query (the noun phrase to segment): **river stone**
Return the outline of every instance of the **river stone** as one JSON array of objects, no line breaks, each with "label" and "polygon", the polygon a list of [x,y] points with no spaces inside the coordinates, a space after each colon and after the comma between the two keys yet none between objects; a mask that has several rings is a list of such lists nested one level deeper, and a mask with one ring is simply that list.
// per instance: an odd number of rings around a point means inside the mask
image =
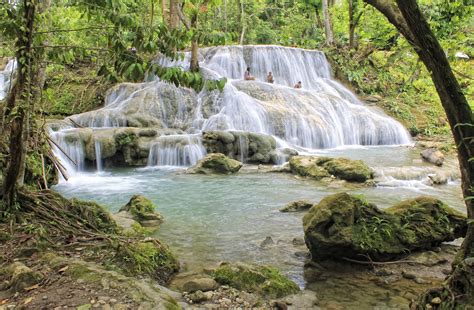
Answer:
[{"label": "river stone", "polygon": [[435,185],[440,185],[447,184],[448,180],[448,177],[444,174],[440,173],[436,173],[438,174],[428,175],[428,179],[429,178],[431,183]]},{"label": "river stone", "polygon": [[280,209],[280,212],[294,212],[305,211],[309,209],[313,206],[313,203],[309,202],[305,200],[301,200],[297,201],[291,202],[284,207]]},{"label": "river stone", "polygon": [[438,166],[442,166],[444,162],[444,155],[442,152],[435,148],[430,148],[424,150],[420,153],[421,157],[426,161],[436,165]]},{"label": "river stone", "polygon": [[451,241],[466,234],[466,221],[463,215],[434,198],[422,197],[404,201],[383,211],[361,198],[344,193],[339,193],[325,197],[319,204],[313,206],[303,219],[305,241],[312,255],[313,261],[329,259],[353,258],[360,259],[361,255],[369,255],[372,259],[379,260],[392,259],[404,254],[408,251],[430,248],[446,241]]},{"label": "river stone", "polygon": [[243,165],[239,162],[229,158],[223,154],[219,153],[213,153],[206,155],[203,159],[199,160],[197,164],[187,170],[187,173],[194,174],[232,174],[238,172]]},{"label": "river stone", "polygon": [[208,291],[215,290],[218,286],[217,282],[214,279],[210,278],[198,278],[185,282],[183,285],[183,290],[191,293],[199,291],[204,292]]},{"label": "river stone", "polygon": [[288,296],[281,300],[280,300],[283,304],[287,305],[289,310],[292,309],[314,309],[314,308],[319,302],[315,292],[307,290],[304,290],[296,294]]}]

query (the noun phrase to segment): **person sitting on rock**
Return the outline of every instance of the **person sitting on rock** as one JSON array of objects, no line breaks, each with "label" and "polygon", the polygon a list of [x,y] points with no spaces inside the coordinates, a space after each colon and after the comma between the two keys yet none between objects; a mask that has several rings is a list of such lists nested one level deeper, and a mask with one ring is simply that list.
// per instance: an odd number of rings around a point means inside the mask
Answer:
[{"label": "person sitting on rock", "polygon": [[244,79],[247,80],[255,80],[255,77],[251,75],[250,71],[250,67],[248,67],[244,74]]},{"label": "person sitting on rock", "polygon": [[294,85],[294,88],[298,89],[302,88],[302,83],[303,82],[299,81]]},{"label": "person sitting on rock", "polygon": [[274,83],[274,79],[272,73],[273,72],[269,72],[267,76],[267,82],[270,83]]}]

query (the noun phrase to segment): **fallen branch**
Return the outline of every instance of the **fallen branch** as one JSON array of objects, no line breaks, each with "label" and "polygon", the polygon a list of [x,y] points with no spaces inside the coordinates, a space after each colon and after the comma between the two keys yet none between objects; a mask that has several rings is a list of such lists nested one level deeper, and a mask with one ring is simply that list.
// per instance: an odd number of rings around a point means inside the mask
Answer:
[{"label": "fallen branch", "polygon": [[366,265],[381,265],[400,264],[406,263],[411,264],[423,264],[423,263],[415,261],[407,260],[392,261],[382,262],[367,261],[363,261],[352,259],[346,257],[342,257],[342,260],[348,261],[348,262]]},{"label": "fallen branch", "polygon": [[42,176],[45,188],[46,189],[48,189],[48,185],[46,177],[45,168],[45,163],[43,154],[40,154],[42,165]]}]

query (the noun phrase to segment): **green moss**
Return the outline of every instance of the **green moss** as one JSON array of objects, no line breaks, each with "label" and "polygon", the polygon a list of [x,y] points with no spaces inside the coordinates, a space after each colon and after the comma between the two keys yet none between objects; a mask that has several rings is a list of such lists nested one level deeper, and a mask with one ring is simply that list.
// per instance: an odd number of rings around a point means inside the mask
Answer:
[{"label": "green moss", "polygon": [[241,264],[229,265],[231,264],[223,264],[213,272],[214,279],[219,283],[223,285],[228,285],[241,290],[258,293],[271,298],[279,298],[287,295],[296,293],[299,291],[299,287],[292,281],[281,275],[277,269],[266,266],[253,266]]},{"label": "green moss", "polygon": [[[114,234],[118,233],[119,229],[115,222],[108,211],[101,206],[94,202],[88,201],[84,201],[74,198],[70,200],[70,207],[71,211],[77,214],[81,218],[83,222],[89,226],[97,228],[104,232]],[[66,199],[64,198],[61,196],[62,199]]]},{"label": "green moss", "polygon": [[137,140],[138,137],[137,136],[134,132],[128,131],[120,131],[122,132],[118,132],[115,136],[116,143],[120,146],[130,145],[134,145]]},{"label": "green moss", "polygon": [[199,161],[196,165],[188,170],[188,173],[207,174],[230,174],[238,172],[242,166],[240,162],[230,158],[221,153],[211,153]]},{"label": "green moss", "polygon": [[162,221],[162,217],[159,213],[155,212],[156,207],[150,200],[143,196],[139,195],[134,195],[127,204],[120,209],[120,211],[126,211],[131,213],[136,221],[142,222],[143,221],[147,221],[151,220],[156,221]]},{"label": "green moss", "polygon": [[165,284],[169,280],[170,276],[179,270],[179,265],[177,260],[167,246],[166,246],[155,239],[145,242],[137,242],[122,245],[118,250],[116,261],[126,273],[133,275],[148,275]]},{"label": "green moss", "polygon": [[326,196],[318,205],[313,206],[303,220],[306,241],[314,259],[320,259],[349,257],[360,258],[360,254],[369,256],[373,259],[382,260],[390,259],[410,251],[420,249],[426,249],[445,241],[450,241],[465,235],[467,227],[465,217],[436,199],[428,197],[421,197],[404,201],[384,211],[380,210],[374,205],[361,198],[344,193]]}]

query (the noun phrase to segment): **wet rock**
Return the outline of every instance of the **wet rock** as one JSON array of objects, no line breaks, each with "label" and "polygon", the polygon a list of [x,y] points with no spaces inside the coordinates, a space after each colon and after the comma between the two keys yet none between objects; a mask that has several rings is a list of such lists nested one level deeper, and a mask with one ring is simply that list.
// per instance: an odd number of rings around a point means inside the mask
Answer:
[{"label": "wet rock", "polygon": [[383,98],[381,96],[377,95],[369,95],[364,98],[365,100],[366,101],[370,103],[376,103],[382,100]]},{"label": "wet rock", "polygon": [[215,280],[222,285],[228,285],[239,290],[244,290],[254,292],[270,298],[280,298],[290,294],[298,293],[299,287],[292,281],[281,275],[279,271],[272,267],[255,265],[248,265],[240,263],[231,264],[229,263],[222,263],[213,274]]},{"label": "wet rock", "polygon": [[194,166],[188,169],[186,173],[197,174],[230,174],[237,173],[243,165],[241,163],[228,157],[223,154],[219,153],[212,153],[207,155],[202,159]]},{"label": "wet rock", "polygon": [[292,241],[292,244],[295,246],[301,246],[305,245],[305,243],[304,239],[299,237],[295,237]]},{"label": "wet rock", "polygon": [[210,278],[198,278],[186,282],[183,286],[183,290],[187,292],[191,292],[192,293],[198,291],[205,292],[213,290],[217,288],[218,286],[217,282],[214,279]]},{"label": "wet rock", "polygon": [[269,135],[249,132],[237,131],[208,131],[203,133],[203,144],[208,153],[222,153],[230,158],[250,163],[261,164],[277,164],[276,142],[275,138]]},{"label": "wet rock", "polygon": [[344,158],[334,158],[310,156],[294,156],[289,160],[290,167],[292,172],[298,175],[305,176],[318,180],[332,176],[334,176],[340,179],[353,182],[365,182],[368,180],[373,178],[373,172],[362,160],[352,160]]},{"label": "wet rock", "polygon": [[438,166],[442,166],[444,161],[444,155],[442,152],[435,148],[430,148],[424,150],[420,153],[421,157],[426,161],[436,165]]},{"label": "wet rock", "polygon": [[304,258],[306,259],[311,257],[311,254],[309,252],[305,251],[298,251],[294,253],[295,256],[300,258]]},{"label": "wet rock", "polygon": [[381,276],[383,277],[392,275],[395,273],[391,270],[384,269],[380,269],[375,272],[375,273],[377,276]]},{"label": "wet rock", "polygon": [[274,245],[274,243],[273,239],[269,236],[268,236],[261,242],[260,247],[261,248],[265,248],[271,245]]},{"label": "wet rock", "polygon": [[303,221],[306,243],[311,252],[313,261],[322,260],[331,258],[338,259],[342,257],[360,258],[360,254],[367,255],[377,260],[393,259],[409,250],[428,249],[445,241],[451,241],[466,234],[465,216],[436,199],[428,197],[421,197],[404,201],[383,211],[379,209],[373,204],[367,202],[361,198],[344,193],[326,196],[320,203],[312,207],[308,213],[304,216]]},{"label": "wet rock", "polygon": [[434,174],[432,175],[428,175],[428,179],[429,178],[431,183],[435,185],[440,185],[447,184],[448,180],[448,178],[446,175],[442,174]]},{"label": "wet rock", "polygon": [[156,207],[150,200],[143,196],[139,195],[135,195],[131,197],[129,202],[119,210],[119,214],[125,212],[118,218],[123,221],[123,225],[130,224],[124,220],[131,217],[135,220],[145,227],[155,227],[160,225],[163,221],[163,217],[159,213],[155,211]]},{"label": "wet rock", "polygon": [[436,297],[431,300],[431,304],[437,305],[441,304],[442,301],[440,297]]},{"label": "wet rock", "polygon": [[284,207],[280,209],[280,212],[294,212],[305,211],[309,209],[313,206],[313,203],[309,202],[305,200],[301,200],[297,201],[291,202]]}]

